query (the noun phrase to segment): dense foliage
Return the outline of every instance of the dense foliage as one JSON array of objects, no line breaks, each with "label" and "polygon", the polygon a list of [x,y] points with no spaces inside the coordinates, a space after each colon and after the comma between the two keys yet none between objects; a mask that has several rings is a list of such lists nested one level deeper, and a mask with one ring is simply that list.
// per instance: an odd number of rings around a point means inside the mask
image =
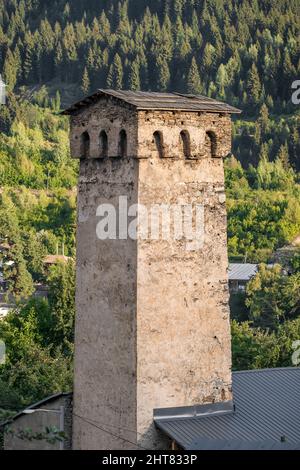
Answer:
[{"label": "dense foliage", "polygon": [[225,2],[218,0],[169,0],[162,2],[151,0],[55,0],[50,3],[45,0],[2,0],[0,10],[0,66],[11,89],[18,85],[43,83],[59,77],[65,82],[77,82],[81,79],[85,93],[90,87],[103,86],[165,90],[169,89],[216,94],[233,102],[245,103],[254,113],[258,103],[266,101],[272,106],[285,107],[290,98],[290,82],[299,70],[299,34],[300,24],[297,0],[284,0],[259,2],[255,0],[232,0]]},{"label": "dense foliage", "polygon": [[25,188],[11,189],[2,189],[0,196],[0,241],[8,245],[9,249],[0,252],[0,260],[3,264],[3,271],[7,284],[7,294],[13,294],[16,300],[26,299],[34,292],[34,283],[44,281],[46,275],[45,266],[43,262],[44,258],[47,254],[56,254],[64,245],[65,254],[74,255],[75,235],[75,194],[62,189],[54,193],[43,191],[33,192]]},{"label": "dense foliage", "polygon": [[70,158],[68,128],[68,122],[49,108],[42,108],[36,104],[32,104],[27,100],[23,100],[15,106],[16,115],[11,124],[9,131],[9,135],[1,134],[0,143],[0,186],[24,186],[36,189],[47,189],[62,188],[71,189],[76,185],[77,162]]},{"label": "dense foliage", "polygon": [[[276,331],[270,331],[259,328],[255,328],[248,322],[244,322],[238,323],[235,319],[232,323],[232,338],[233,370],[242,370],[257,369],[279,367],[290,367],[300,365],[299,356],[300,320],[299,316],[296,320],[286,322],[280,325]],[[296,351],[297,354],[295,364],[293,361],[293,356]]]},{"label": "dense foliage", "polygon": [[270,162],[267,155],[262,157],[257,167],[251,165],[246,171],[234,157],[230,157],[225,163],[228,218],[228,245],[230,258],[246,262],[260,262],[267,261],[276,249],[288,244],[300,233],[300,193],[299,174],[295,173],[289,164],[286,168],[283,158],[279,155],[274,162]]},{"label": "dense foliage", "polygon": [[16,410],[44,398],[50,394],[62,391],[70,391],[72,387],[72,357],[73,347],[75,283],[74,278],[74,265],[72,261],[67,264],[59,264],[53,268],[48,278],[48,283],[50,290],[49,299],[33,298],[26,304],[21,304],[4,319],[0,320],[0,336],[6,345],[7,355],[5,364],[0,367],[0,408],[5,409]]},{"label": "dense foliage", "polygon": [[[201,93],[226,100],[240,107],[246,115],[256,117],[261,109],[262,130],[258,130],[254,121],[242,122],[236,127],[235,155],[245,163],[257,163],[259,154],[268,150],[270,159],[274,159],[282,146],[287,146],[291,162],[296,165],[300,148],[299,133],[299,122],[292,117],[277,118],[295,112],[295,107],[291,102],[291,83],[299,77],[300,24],[298,0],[259,1],[247,0],[169,0],[162,2],[151,0],[57,0],[50,3],[44,0],[2,0],[0,7],[0,68],[11,91],[25,86],[32,91],[46,83],[51,94],[54,107],[59,104],[60,97],[54,94],[57,89],[63,92],[65,101],[69,101],[72,93],[78,96],[78,91],[85,95],[99,87],[120,88]],[[49,99],[42,94],[38,97],[41,102]]]},{"label": "dense foliage", "polygon": [[[286,275],[281,266],[276,264],[272,267],[261,264],[256,276],[251,280],[247,286],[245,295],[241,294],[248,311],[242,318],[233,319],[232,329],[233,367],[237,369],[248,369],[291,366],[300,364],[299,355],[300,321],[300,271],[299,266],[300,252],[294,255],[291,264],[294,270],[290,276]],[[297,355],[293,360],[293,356],[296,351]]]}]

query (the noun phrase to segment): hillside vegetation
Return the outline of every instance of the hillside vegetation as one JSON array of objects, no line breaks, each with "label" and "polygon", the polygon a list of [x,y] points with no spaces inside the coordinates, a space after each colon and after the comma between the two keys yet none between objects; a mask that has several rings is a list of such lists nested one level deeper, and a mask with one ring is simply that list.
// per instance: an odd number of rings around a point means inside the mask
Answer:
[{"label": "hillside vegetation", "polygon": [[[298,157],[300,149],[298,108],[291,103],[292,82],[300,77],[300,21],[298,0],[258,0],[168,0],[161,2],[150,0],[58,0],[50,2],[43,0],[2,0],[0,7],[0,67],[9,89],[44,106],[49,103],[48,91],[54,107],[59,105],[61,99],[65,106],[71,101],[100,87],[200,93],[227,101],[243,110],[242,120],[235,127],[234,153],[245,167],[250,163],[257,165],[262,154],[266,153],[274,161],[282,146],[287,147],[290,162],[299,170],[300,166]],[[2,118],[1,129],[8,131],[18,106],[12,97],[9,106],[1,110]],[[263,123],[261,131],[257,125],[258,115]]]}]

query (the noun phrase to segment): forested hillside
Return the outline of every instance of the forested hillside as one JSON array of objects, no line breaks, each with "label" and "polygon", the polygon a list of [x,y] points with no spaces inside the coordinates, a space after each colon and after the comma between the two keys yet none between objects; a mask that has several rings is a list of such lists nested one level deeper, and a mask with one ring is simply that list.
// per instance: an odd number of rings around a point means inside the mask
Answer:
[{"label": "forested hillside", "polygon": [[[99,87],[160,90],[175,90],[181,92],[201,93],[222,99],[242,108],[243,120],[237,128],[234,149],[236,156],[241,159],[244,165],[251,163],[257,164],[262,151],[266,151],[272,160],[277,156],[281,145],[287,145],[291,162],[299,167],[297,156],[300,150],[299,137],[299,123],[293,115],[285,119],[282,115],[293,114],[296,110],[291,101],[291,84],[300,74],[300,31],[299,0],[258,1],[254,0],[167,0],[163,2],[152,0],[56,0],[51,2],[44,0],[2,0],[0,7],[0,68],[11,92],[26,86],[31,98],[32,91],[45,84],[53,97],[58,89],[62,92],[64,104]],[[253,120],[261,112],[263,119],[271,115],[269,126],[265,125],[261,135]],[[9,128],[8,108],[2,112]],[[16,111],[11,103],[10,115]]]},{"label": "forested hillside", "polygon": [[85,92],[97,87],[135,88],[200,92],[225,98],[235,104],[244,105],[255,115],[258,104],[266,101],[271,109],[285,110],[290,97],[290,83],[299,71],[299,0],[258,1],[242,0],[168,0],[161,2],[150,0],[55,0],[51,2],[44,0],[2,0],[0,8],[0,66],[10,87],[42,83],[59,78],[64,82],[82,84]]}]

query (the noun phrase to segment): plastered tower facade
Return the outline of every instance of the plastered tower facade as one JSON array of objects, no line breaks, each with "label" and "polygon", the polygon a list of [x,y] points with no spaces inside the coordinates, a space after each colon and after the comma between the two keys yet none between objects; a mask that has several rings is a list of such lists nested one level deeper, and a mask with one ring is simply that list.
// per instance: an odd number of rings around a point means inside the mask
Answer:
[{"label": "plastered tower facade", "polygon": [[[156,430],[153,423],[153,409],[198,405],[231,400],[231,352],[228,295],[227,227],[224,182],[223,159],[231,150],[231,113],[234,109],[213,101],[173,95],[115,92],[102,90],[66,111],[71,117],[71,156],[81,159],[78,192],[77,253],[77,271],[73,445],[75,449],[101,449],[168,448],[169,444]],[[99,239],[97,232],[99,221],[99,207],[108,203],[119,209],[120,197],[126,197],[128,208],[140,204],[151,212],[153,205],[162,204],[170,206],[186,204],[203,206],[203,226],[202,243],[193,245],[184,237],[180,239],[120,236],[115,239]]]}]

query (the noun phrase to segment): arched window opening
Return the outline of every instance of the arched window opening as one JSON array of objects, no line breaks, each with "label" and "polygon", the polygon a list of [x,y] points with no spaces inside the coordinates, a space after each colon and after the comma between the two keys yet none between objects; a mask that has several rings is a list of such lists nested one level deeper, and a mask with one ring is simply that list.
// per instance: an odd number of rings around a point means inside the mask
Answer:
[{"label": "arched window opening", "polygon": [[121,130],[120,134],[119,135],[119,142],[118,155],[121,157],[126,157],[127,155],[127,135],[125,130]]},{"label": "arched window opening", "polygon": [[163,158],[164,156],[164,151],[163,136],[162,132],[158,131],[157,131],[153,133],[154,141],[154,142],[160,158]]},{"label": "arched window opening", "polygon": [[86,131],[81,134],[80,154],[82,158],[86,158],[89,157],[90,153],[90,137],[88,132]]},{"label": "arched window opening", "polygon": [[191,156],[191,149],[190,140],[190,136],[188,131],[183,131],[180,133],[180,137],[183,154],[185,158],[190,158]]},{"label": "arched window opening", "polygon": [[100,133],[99,137],[100,155],[100,157],[107,157],[108,155],[108,139],[107,134],[104,130]]},{"label": "arched window opening", "polygon": [[216,157],[217,153],[217,140],[215,132],[209,131],[207,133],[206,131],[205,142],[205,150],[207,155],[211,157]]}]

